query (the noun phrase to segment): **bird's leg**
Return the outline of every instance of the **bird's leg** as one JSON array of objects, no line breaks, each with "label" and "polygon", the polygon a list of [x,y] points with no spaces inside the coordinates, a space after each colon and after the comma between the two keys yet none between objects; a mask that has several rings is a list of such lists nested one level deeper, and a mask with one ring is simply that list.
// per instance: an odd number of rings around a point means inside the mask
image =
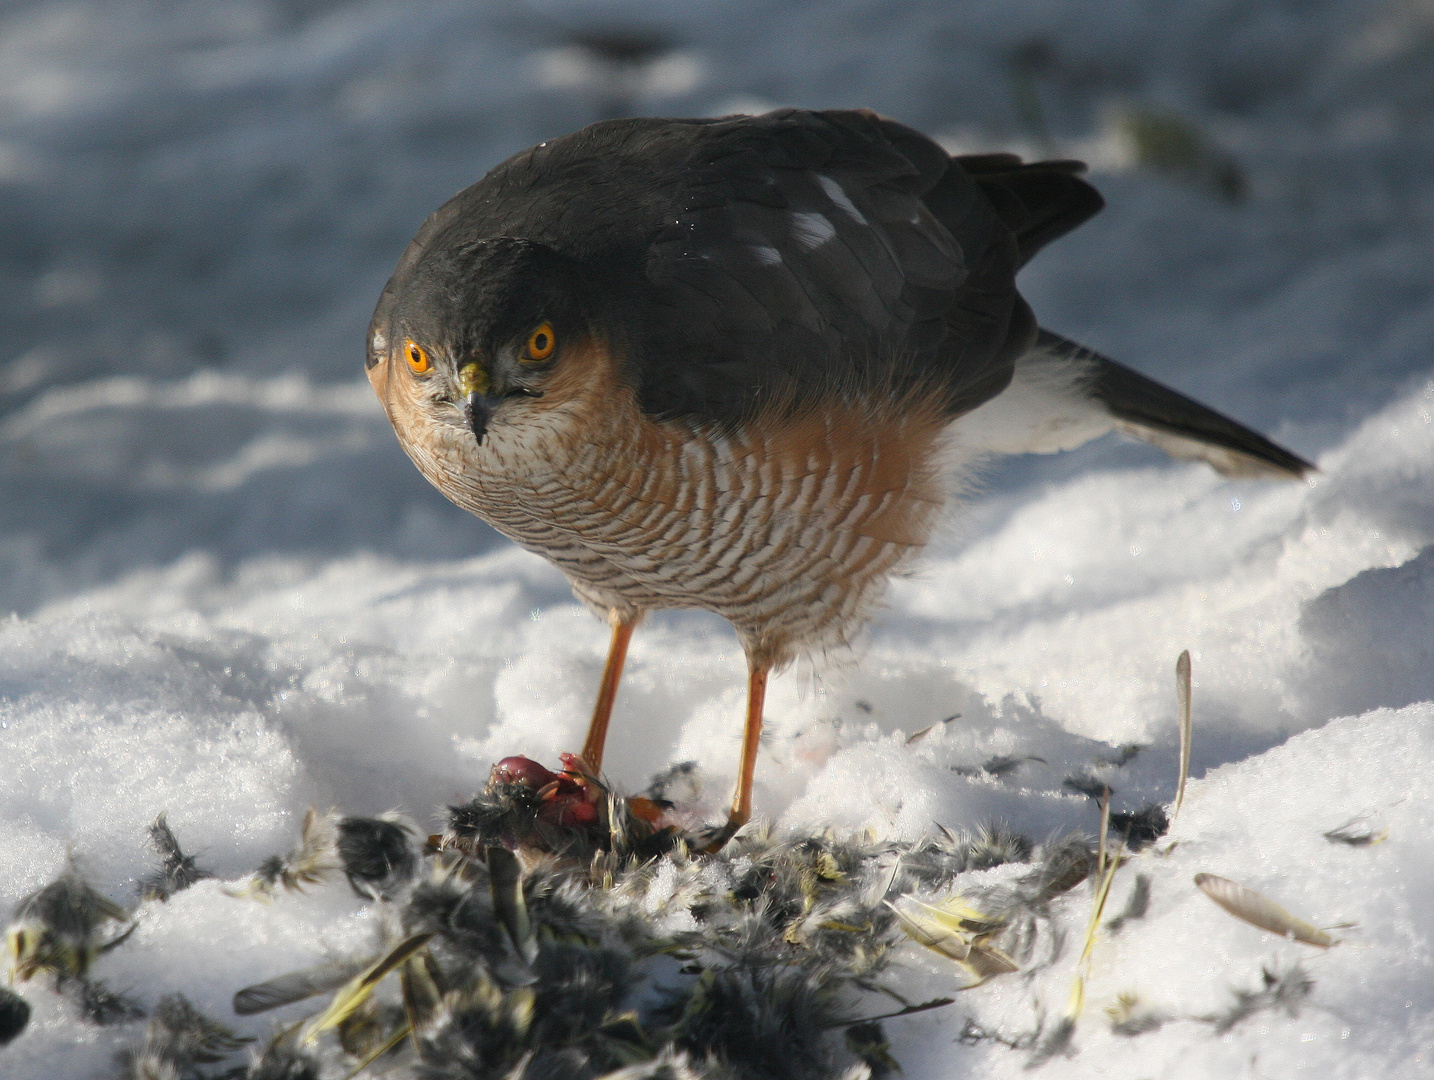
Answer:
[{"label": "bird's leg", "polygon": [[604,745],[630,639],[638,620],[625,620],[614,611],[611,618],[613,629],[609,652],[602,677],[592,718],[581,757],[595,775],[601,768]]},{"label": "bird's leg", "polygon": [[763,709],[769,666],[749,661],[749,689],[738,780],[728,821],[717,833],[706,849],[709,853],[720,850],[750,818],[752,789],[763,721]]}]

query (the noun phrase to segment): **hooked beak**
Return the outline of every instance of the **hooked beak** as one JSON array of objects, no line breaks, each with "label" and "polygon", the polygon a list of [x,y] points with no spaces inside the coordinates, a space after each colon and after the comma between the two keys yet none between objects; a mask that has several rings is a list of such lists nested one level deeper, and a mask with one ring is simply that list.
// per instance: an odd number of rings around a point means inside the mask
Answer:
[{"label": "hooked beak", "polygon": [[490,385],[487,373],[474,361],[459,368],[459,389],[463,396],[463,411],[465,419],[480,446],[483,441],[495,406],[487,395]]},{"label": "hooked beak", "polygon": [[521,396],[535,399],[543,397],[543,391],[516,386],[505,395],[492,395],[489,375],[475,362],[470,362],[459,369],[459,388],[463,398],[463,414],[479,445],[483,443],[489,423],[495,410],[504,398]]},{"label": "hooked beak", "polygon": [[483,443],[486,433],[488,423],[493,411],[492,405],[484,395],[476,392],[467,395],[464,400],[463,411],[466,422],[473,433],[479,445]]}]

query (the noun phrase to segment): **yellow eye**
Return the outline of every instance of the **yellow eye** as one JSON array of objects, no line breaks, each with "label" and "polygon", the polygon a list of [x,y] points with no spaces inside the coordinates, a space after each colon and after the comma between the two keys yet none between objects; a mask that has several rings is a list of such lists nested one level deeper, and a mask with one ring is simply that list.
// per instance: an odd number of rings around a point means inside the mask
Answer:
[{"label": "yellow eye", "polygon": [[431,364],[428,355],[424,349],[410,340],[405,342],[404,350],[407,361],[412,371],[417,374],[423,374],[431,370]]},{"label": "yellow eye", "polygon": [[531,334],[527,342],[526,353],[522,359],[535,362],[546,360],[553,354],[556,344],[556,338],[552,325],[545,321],[538,326]]}]

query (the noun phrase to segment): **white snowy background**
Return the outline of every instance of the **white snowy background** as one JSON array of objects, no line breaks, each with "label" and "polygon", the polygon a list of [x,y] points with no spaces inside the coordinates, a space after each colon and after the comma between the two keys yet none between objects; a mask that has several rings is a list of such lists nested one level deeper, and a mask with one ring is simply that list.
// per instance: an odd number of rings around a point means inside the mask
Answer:
[{"label": "white snowy background", "polygon": [[[1021,284],[1043,322],[1253,425],[1321,466],[1307,484],[1233,482],[1112,438],[1073,454],[998,463],[844,668],[773,684],[756,808],[780,827],[833,825],[907,839],[1000,817],[1040,839],[1097,823],[1091,801],[1060,789],[1064,775],[1132,742],[1146,748],[1110,778],[1119,810],[1174,797],[1175,656],[1192,650],[1196,725],[1193,779],[1168,854],[1143,856],[1151,910],[1097,943],[1073,1053],[1042,1066],[1051,1077],[1410,1076],[1434,1073],[1434,704],[1434,6],[1426,0],[1225,0],[599,3],[358,0],[11,0],[0,6],[0,623],[0,918],[73,858],[100,889],[129,905],[149,860],[146,827],[161,810],[203,864],[231,878],[290,845],[309,804],[363,814],[399,807],[426,823],[476,789],[497,757],[521,752],[549,763],[580,742],[608,636],[549,568],[442,501],[404,460],[361,374],[361,337],[375,297],[404,243],[431,209],[511,152],[617,112],[706,115],[783,106],[869,106],[965,148],[1085,155],[1109,208],[1026,270]],[[94,973],[146,1000],[177,989],[221,1019],[237,987],[314,960],[374,917],[340,884],[263,908],[206,883],[142,912],[138,932]],[[606,767],[630,791],[669,762],[700,760],[717,806],[735,769],[744,678],[740,650],[716,619],[682,613],[655,618],[635,638]],[[1020,1075],[1030,1055],[957,1040],[966,1018],[1012,1037],[1063,1010],[1076,956],[1037,983],[1012,975],[887,1029],[910,1080]],[[5,1077],[101,1077],[138,1028],[90,1028],[36,980],[31,1027],[0,1054]],[[1357,923],[1325,952],[1231,919],[1192,886],[1202,870],[1242,881],[1318,925]],[[1222,1033],[1203,1020],[1297,962],[1316,985],[1298,1015],[1266,1010]],[[605,34],[652,41],[650,62],[618,71],[581,42]],[[1124,992],[1165,1024],[1136,1038],[1114,1034],[1103,1009]],[[913,946],[907,964],[912,993],[949,991],[961,977]],[[1185,147],[1172,164],[1135,136],[1143,117]],[[1321,834],[1351,821],[1388,839],[1366,848],[1330,843]],[[1078,942],[1090,895],[1077,889],[1056,915]],[[1002,777],[979,772],[997,754],[1024,759]],[[908,747],[908,734],[961,713]]]}]

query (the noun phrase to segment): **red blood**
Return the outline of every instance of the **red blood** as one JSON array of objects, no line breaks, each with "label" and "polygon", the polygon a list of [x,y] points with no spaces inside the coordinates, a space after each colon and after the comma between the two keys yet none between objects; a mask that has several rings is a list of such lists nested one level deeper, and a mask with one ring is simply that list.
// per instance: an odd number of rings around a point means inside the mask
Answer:
[{"label": "red blood", "polygon": [[510,756],[499,761],[493,768],[490,778],[490,783],[499,784],[520,784],[532,788],[540,788],[559,780],[559,776],[536,762],[523,756]]},{"label": "red blood", "polygon": [[529,758],[518,756],[504,758],[494,766],[490,779],[492,784],[520,784],[534,791],[542,804],[541,816],[564,826],[581,826],[594,823],[599,817],[597,802],[603,793],[601,788],[591,781],[590,771],[580,756],[566,753],[561,755],[564,772],[554,773]]}]

